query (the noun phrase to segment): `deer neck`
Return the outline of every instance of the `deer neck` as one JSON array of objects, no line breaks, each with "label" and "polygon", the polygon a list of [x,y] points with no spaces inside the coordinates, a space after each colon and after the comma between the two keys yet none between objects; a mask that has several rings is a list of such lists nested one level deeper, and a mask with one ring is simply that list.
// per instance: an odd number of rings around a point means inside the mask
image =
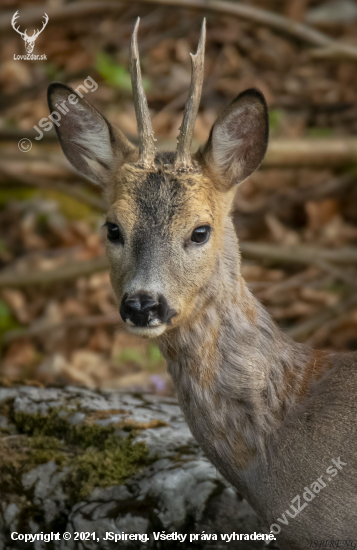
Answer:
[{"label": "deer neck", "polygon": [[226,464],[225,476],[231,478],[228,469],[230,461],[234,472],[239,467],[244,470],[257,453],[264,453],[269,436],[278,429],[289,409],[301,399],[302,390],[306,387],[306,366],[311,363],[311,350],[292,341],[281,332],[265,310],[251,294],[240,274],[240,262],[237,240],[232,227],[227,233],[225,241],[227,248],[217,259],[217,268],[208,286],[196,315],[187,325],[172,330],[160,338],[159,344],[165,357],[178,394],[178,398],[190,428],[212,462],[220,469],[223,458]]}]

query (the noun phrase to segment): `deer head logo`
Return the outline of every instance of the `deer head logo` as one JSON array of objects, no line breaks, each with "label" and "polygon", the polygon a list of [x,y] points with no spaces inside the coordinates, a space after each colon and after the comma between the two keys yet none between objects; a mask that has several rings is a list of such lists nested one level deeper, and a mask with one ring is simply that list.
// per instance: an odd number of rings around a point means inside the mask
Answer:
[{"label": "deer head logo", "polygon": [[40,30],[34,31],[32,36],[29,37],[27,34],[27,28],[24,33],[19,30],[20,26],[17,27],[15,26],[17,18],[19,17],[19,13],[18,9],[14,15],[13,15],[11,23],[15,31],[19,33],[22,38],[25,42],[25,47],[28,54],[32,53],[34,48],[35,42],[40,33],[43,31],[47,24],[49,19],[48,15],[45,12],[44,17],[44,21]]}]

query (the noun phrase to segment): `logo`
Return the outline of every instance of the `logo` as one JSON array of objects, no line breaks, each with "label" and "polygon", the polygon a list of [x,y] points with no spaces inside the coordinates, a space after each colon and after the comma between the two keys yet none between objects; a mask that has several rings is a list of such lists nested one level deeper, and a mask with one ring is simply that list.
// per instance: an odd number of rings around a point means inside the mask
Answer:
[{"label": "logo", "polygon": [[19,16],[19,12],[18,9],[12,18],[11,24],[14,30],[21,36],[25,43],[25,48],[28,55],[22,56],[18,56],[14,55],[14,59],[46,59],[45,55],[40,56],[31,54],[34,50],[35,42],[38,37],[47,25],[49,18],[45,12],[44,16],[44,20],[42,24],[42,28],[39,30],[34,30],[32,36],[27,36],[27,28],[24,33],[20,31],[20,24],[16,28],[16,23]]}]

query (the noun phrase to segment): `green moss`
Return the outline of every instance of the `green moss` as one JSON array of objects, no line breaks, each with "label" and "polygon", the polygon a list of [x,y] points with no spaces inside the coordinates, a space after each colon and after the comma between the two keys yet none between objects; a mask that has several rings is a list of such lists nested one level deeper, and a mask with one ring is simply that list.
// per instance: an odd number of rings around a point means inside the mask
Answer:
[{"label": "green moss", "polygon": [[307,129],[307,135],[312,138],[329,138],[333,136],[334,132],[333,128],[313,127]]},{"label": "green moss", "polygon": [[114,362],[120,365],[128,363],[134,363],[149,372],[159,372],[162,370],[166,371],[166,363],[157,345],[155,344],[149,343],[146,349],[142,350],[134,347],[124,347],[117,356],[113,358]]},{"label": "green moss", "polygon": [[2,335],[6,332],[10,330],[15,329],[19,327],[19,323],[16,321],[7,305],[0,299],[0,345],[1,343]]},{"label": "green moss", "polygon": [[[59,206],[60,211],[64,217],[70,220],[74,220],[83,219],[87,220],[92,217],[98,217],[98,213],[88,205],[81,202],[72,197],[54,189],[34,189],[12,188],[0,189],[0,208],[4,208],[6,204],[12,201],[22,201],[34,199],[38,197],[57,202]],[[37,221],[41,224],[46,224],[48,216],[47,214],[40,214]],[[90,190],[86,192],[90,195]],[[93,192],[93,197],[97,196]]]},{"label": "green moss", "polygon": [[148,451],[144,443],[138,443],[133,445],[130,437],[124,439],[116,436],[111,436],[106,440],[102,449],[90,447],[81,455],[74,460],[73,465],[68,477],[71,487],[79,489],[79,494],[83,497],[91,493],[95,487],[104,487],[122,484],[128,478],[136,473],[140,468],[145,466],[148,462]]},{"label": "green moss", "polygon": [[115,430],[115,426],[108,426],[104,427],[94,424],[72,425],[68,420],[68,416],[74,412],[73,410],[69,411],[59,410],[54,408],[49,411],[46,416],[39,414],[29,414],[22,412],[18,412],[14,414],[14,421],[17,428],[20,433],[36,437],[43,436],[62,440],[68,445],[75,445],[85,449],[89,446],[102,447],[107,438],[113,434]]},{"label": "green moss", "polygon": [[148,358],[151,364],[151,365],[155,365],[157,363],[161,363],[164,359],[161,353],[159,348],[156,344],[150,343],[148,346]]},{"label": "green moss", "polygon": [[[131,92],[131,80],[129,71],[123,66],[118,64],[111,56],[104,52],[99,52],[96,57],[95,67],[99,74],[102,76],[106,83],[115,88],[120,89],[125,92]],[[146,82],[143,82],[144,88],[146,88]]]},{"label": "green moss", "polygon": [[125,347],[116,358],[117,362],[121,364],[122,363],[132,362],[136,363],[141,366],[144,366],[145,362],[145,358],[144,354],[140,349],[132,347]]},{"label": "green moss", "polygon": [[[55,190],[46,189],[41,191],[41,196],[46,199],[55,201],[59,204],[59,209],[63,216],[69,220],[76,220],[81,219],[88,220],[88,218],[98,215],[94,209],[70,196]],[[87,191],[88,195],[91,192]]]},{"label": "green moss", "polygon": [[16,189],[6,188],[0,190],[0,208],[2,208],[11,201],[29,200],[35,196],[36,196],[37,192],[36,190],[18,188]]},{"label": "green moss", "polygon": [[277,135],[280,131],[284,117],[284,111],[283,111],[279,109],[273,109],[269,111],[269,129],[272,135]]},{"label": "green moss", "polygon": [[46,415],[17,412],[11,416],[20,435],[4,445],[0,445],[0,468],[1,474],[0,491],[9,492],[15,490],[23,474],[40,465],[53,460],[62,469],[66,466],[66,474],[62,482],[72,502],[84,497],[91,493],[95,487],[108,487],[120,484],[153,461],[148,456],[148,449],[144,443],[133,443],[134,431],[124,438],[115,434],[116,427],[112,425],[104,427],[90,423],[74,426],[68,421],[68,417],[75,412],[52,409]]},{"label": "green moss", "polygon": [[65,447],[61,444],[59,440],[54,437],[38,436],[29,439],[28,443],[30,450],[30,456],[31,464],[35,466],[46,463],[52,460],[59,466],[63,466],[67,461],[67,457],[65,451]]}]

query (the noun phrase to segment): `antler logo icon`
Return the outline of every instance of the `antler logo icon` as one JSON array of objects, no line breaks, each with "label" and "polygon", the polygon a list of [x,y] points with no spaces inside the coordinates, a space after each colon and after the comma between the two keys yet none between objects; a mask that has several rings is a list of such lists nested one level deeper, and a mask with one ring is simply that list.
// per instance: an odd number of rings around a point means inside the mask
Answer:
[{"label": "antler logo icon", "polygon": [[45,13],[44,15],[44,19],[41,29],[34,31],[32,36],[27,36],[27,28],[24,33],[19,30],[20,26],[17,27],[15,26],[17,18],[19,17],[19,13],[18,9],[14,15],[13,15],[11,23],[15,31],[19,33],[22,38],[25,42],[25,47],[28,54],[32,53],[34,48],[35,42],[40,33],[44,30],[49,20],[49,16]]}]

